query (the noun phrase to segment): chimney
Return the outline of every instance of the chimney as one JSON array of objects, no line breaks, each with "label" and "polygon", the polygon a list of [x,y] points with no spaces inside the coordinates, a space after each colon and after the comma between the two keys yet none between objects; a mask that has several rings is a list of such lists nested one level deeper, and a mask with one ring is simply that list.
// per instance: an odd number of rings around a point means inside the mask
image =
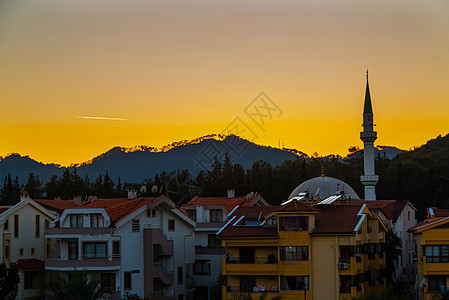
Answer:
[{"label": "chimney", "polygon": [[81,196],[77,196],[75,197],[74,197],[73,201],[75,205],[81,206],[82,200]]},{"label": "chimney", "polygon": [[235,196],[235,189],[231,189],[227,190],[227,198],[234,198]]},{"label": "chimney", "polygon": [[26,190],[22,190],[22,192],[20,194],[20,201],[22,201],[28,198],[29,198],[29,194]]},{"label": "chimney", "polygon": [[132,199],[137,198],[137,190],[129,190],[128,193],[128,199]]}]

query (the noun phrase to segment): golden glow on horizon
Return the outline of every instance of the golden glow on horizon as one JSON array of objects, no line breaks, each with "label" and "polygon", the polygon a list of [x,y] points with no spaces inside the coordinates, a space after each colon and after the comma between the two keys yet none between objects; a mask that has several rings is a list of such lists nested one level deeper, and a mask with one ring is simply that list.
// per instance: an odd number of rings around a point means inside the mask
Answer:
[{"label": "golden glow on horizon", "polygon": [[[321,155],[334,154],[346,155],[348,146],[363,146],[358,136],[361,129],[366,67],[370,69],[370,86],[378,140],[375,145],[387,145],[407,149],[449,132],[449,2],[441,0],[423,2],[419,0],[369,1],[344,0],[337,2],[329,0],[304,3],[292,0],[230,1],[211,3],[203,0],[179,1],[132,1],[125,5],[119,0],[111,0],[106,7],[102,1],[94,0],[84,3],[73,0],[62,1],[38,0],[28,2],[5,0],[0,5],[0,156],[15,152],[40,161],[65,165],[87,161],[115,146],[127,147],[146,145],[158,148],[176,141],[221,132],[238,116],[257,133],[256,143],[277,147],[279,139],[287,148],[295,148],[310,155],[315,151]],[[282,116],[269,121],[262,131],[247,117],[244,110],[262,90],[283,110]]]}]

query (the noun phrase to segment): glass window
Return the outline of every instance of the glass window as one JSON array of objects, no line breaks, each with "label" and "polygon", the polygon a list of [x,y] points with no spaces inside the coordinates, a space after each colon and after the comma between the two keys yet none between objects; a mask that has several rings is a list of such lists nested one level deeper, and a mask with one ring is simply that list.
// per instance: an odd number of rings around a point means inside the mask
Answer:
[{"label": "glass window", "polygon": [[8,231],[9,229],[9,220],[6,220],[4,224],[4,231]]},{"label": "glass window", "polygon": [[173,219],[169,219],[168,222],[168,231],[175,231],[175,220]]},{"label": "glass window", "polygon": [[222,210],[220,209],[211,209],[210,212],[210,222],[221,222],[223,221]]},{"label": "glass window", "polygon": [[71,215],[70,216],[70,227],[73,228],[83,228],[83,215],[78,214],[73,214]]},{"label": "glass window", "polygon": [[428,280],[429,291],[444,291],[446,288],[446,283],[445,276],[430,276],[429,275]]},{"label": "glass window", "polygon": [[37,239],[40,235],[40,217],[41,216],[37,215],[35,217],[35,236]]},{"label": "glass window", "polygon": [[292,246],[288,247],[280,247],[280,251],[281,261],[304,261],[308,260],[308,247],[306,246]]},{"label": "glass window", "polygon": [[113,257],[120,257],[120,241],[113,241],[112,244],[112,248],[113,246],[112,251],[113,249],[112,253]]},{"label": "glass window", "polygon": [[424,253],[425,251],[426,261],[428,263],[448,263],[449,261],[449,246],[425,246]]},{"label": "glass window", "polygon": [[19,215],[14,215],[14,237],[17,238],[18,238],[19,234]]},{"label": "glass window", "polygon": [[99,243],[84,243],[83,246],[83,254],[84,258],[103,258],[107,257],[107,246],[106,242],[101,242]]},{"label": "glass window", "polygon": [[207,260],[203,261],[196,261],[194,265],[194,275],[209,275],[210,273],[210,265],[209,261],[205,261]]},{"label": "glass window", "polygon": [[309,290],[309,276],[281,276],[281,289],[284,290]]},{"label": "glass window", "polygon": [[301,217],[297,216],[299,217],[280,217],[279,220],[279,230],[282,231],[308,231],[308,217]]},{"label": "glass window", "polygon": [[78,258],[78,242],[68,242],[68,248],[69,260],[77,260]]},{"label": "glass window", "polygon": [[103,228],[104,226],[104,219],[102,214],[92,214],[91,217],[91,228]]},{"label": "glass window", "polygon": [[208,247],[211,248],[220,248],[221,246],[220,240],[217,238],[216,234],[208,234]]},{"label": "glass window", "polygon": [[183,282],[183,267],[178,267],[178,284],[182,284]]}]

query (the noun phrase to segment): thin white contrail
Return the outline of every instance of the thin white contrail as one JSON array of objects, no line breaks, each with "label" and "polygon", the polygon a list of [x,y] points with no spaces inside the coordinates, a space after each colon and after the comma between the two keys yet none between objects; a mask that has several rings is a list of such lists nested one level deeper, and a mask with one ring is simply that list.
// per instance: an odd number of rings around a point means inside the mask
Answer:
[{"label": "thin white contrail", "polygon": [[90,116],[77,116],[77,118],[84,119],[89,119],[102,120],[106,120],[121,121],[125,121],[130,119],[116,118],[106,117]]}]

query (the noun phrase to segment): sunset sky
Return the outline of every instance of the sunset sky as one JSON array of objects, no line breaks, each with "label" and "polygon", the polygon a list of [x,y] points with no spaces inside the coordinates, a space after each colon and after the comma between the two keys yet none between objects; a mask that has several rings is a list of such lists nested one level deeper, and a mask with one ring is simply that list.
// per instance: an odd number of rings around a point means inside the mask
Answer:
[{"label": "sunset sky", "polygon": [[[376,145],[390,145],[405,149],[423,144],[431,138],[449,133],[449,0],[344,0],[340,1],[232,0],[221,1],[191,0],[88,0],[0,0],[0,157],[15,152],[43,162],[51,162],[65,165],[86,161],[116,146],[129,147],[140,145],[158,147],[177,141],[222,132],[238,117],[257,137],[253,142],[277,147],[279,139],[287,148],[295,148],[310,155],[316,151],[320,155],[334,154],[346,155],[349,146],[363,146],[359,136],[361,129],[366,69],[369,69],[371,95],[378,138]],[[244,111],[263,90],[279,109],[259,127]]]}]

